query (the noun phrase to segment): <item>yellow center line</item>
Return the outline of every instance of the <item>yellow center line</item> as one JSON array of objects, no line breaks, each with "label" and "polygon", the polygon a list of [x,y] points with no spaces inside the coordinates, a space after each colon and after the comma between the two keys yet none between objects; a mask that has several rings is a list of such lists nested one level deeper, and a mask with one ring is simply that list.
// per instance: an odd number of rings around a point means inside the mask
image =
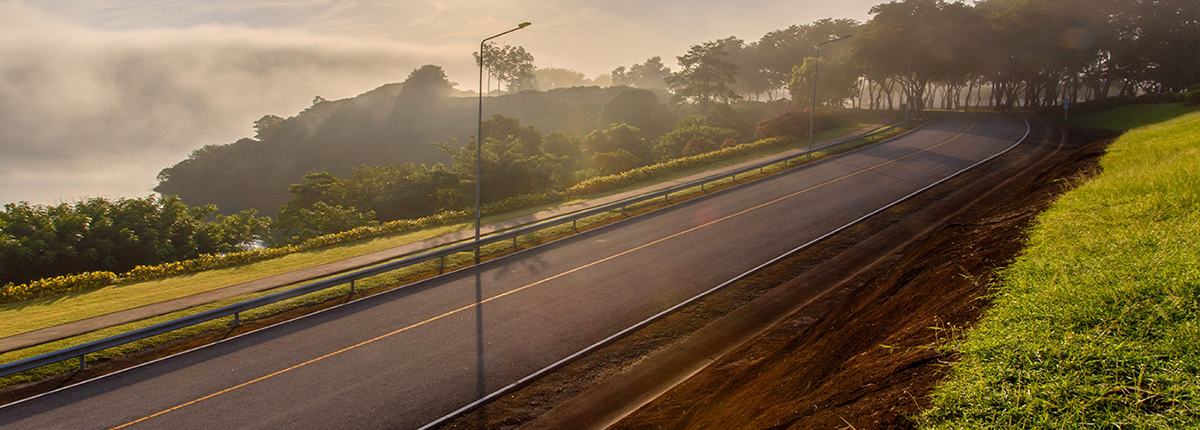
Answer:
[{"label": "yellow center line", "polygon": [[454,314],[472,309],[478,306],[597,265],[689,233],[799,195],[918,154],[935,149],[959,138],[974,128],[978,121],[977,116],[975,122],[963,132],[945,141],[925,149],[851,173],[727,216],[619,253],[512,290],[475,303],[452,310],[439,315],[353,345],[228,388],[113,428],[111,430],[121,429],[197,403],[288,372],[407,331],[427,324]]}]

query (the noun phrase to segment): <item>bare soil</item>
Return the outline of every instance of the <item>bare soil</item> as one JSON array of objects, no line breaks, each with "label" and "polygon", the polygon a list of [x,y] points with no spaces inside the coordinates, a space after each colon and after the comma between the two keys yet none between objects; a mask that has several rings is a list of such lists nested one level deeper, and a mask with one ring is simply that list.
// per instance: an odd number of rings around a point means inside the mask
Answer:
[{"label": "bare soil", "polygon": [[1009,154],[909,200],[624,337],[439,427],[445,429],[515,429],[641,361],[652,353],[675,344],[730,312],[860,243],[986,174],[1016,165],[1040,163],[968,207],[930,233],[911,242],[701,371],[611,427],[619,429],[867,429],[914,428],[914,418],[929,405],[928,395],[956,360],[955,354],[942,348],[949,336],[959,336],[988,306],[987,287],[994,274],[1021,252],[1029,224],[1060,194],[1098,170],[1097,161],[1114,135],[1104,130],[1072,130],[1062,150],[1045,160],[1046,153],[1020,147]]},{"label": "bare soil", "polygon": [[955,353],[942,347],[951,336],[959,336],[989,307],[988,286],[997,270],[1012,261],[1023,248],[1027,227],[1058,195],[1098,171],[1097,161],[1113,135],[1103,131],[1075,130],[1068,134],[1067,149],[1044,170],[1029,172],[971,206],[928,235],[912,243],[817,302],[795,314],[620,422],[615,429],[669,429],[692,428],[756,429],[913,429],[921,411],[929,406],[929,394],[958,359]]}]

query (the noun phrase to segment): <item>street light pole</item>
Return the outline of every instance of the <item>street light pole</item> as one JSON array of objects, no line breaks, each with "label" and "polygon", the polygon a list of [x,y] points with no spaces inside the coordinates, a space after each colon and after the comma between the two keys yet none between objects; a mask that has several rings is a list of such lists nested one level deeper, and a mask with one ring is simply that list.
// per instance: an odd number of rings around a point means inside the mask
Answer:
[{"label": "street light pole", "polygon": [[481,184],[482,180],[481,167],[482,147],[484,138],[482,134],[483,94],[483,87],[484,65],[486,61],[485,52],[485,42],[518,30],[531,26],[531,22],[523,22],[515,28],[509,30],[484,39],[480,42],[479,59],[479,86],[478,125],[475,178],[476,185],[475,206],[475,234],[474,238],[475,246],[475,264],[480,264],[480,253],[481,209]]},{"label": "street light pole", "polygon": [[819,71],[820,50],[821,46],[827,44],[847,39],[853,36],[853,34],[817,44],[816,60],[814,64],[813,95],[812,100],[812,107],[810,113],[810,127],[808,151],[810,156],[811,156],[814,134],[815,115],[817,95],[817,83]]}]

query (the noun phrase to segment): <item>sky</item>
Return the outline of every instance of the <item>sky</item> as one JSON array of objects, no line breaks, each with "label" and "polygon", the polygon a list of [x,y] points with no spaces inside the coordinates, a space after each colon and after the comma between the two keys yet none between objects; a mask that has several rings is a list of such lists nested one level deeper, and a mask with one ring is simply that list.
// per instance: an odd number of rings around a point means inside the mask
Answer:
[{"label": "sky", "polygon": [[56,204],[91,197],[143,197],[153,193],[157,172],[186,158],[194,150],[208,144],[225,144],[253,135],[252,122],[266,114],[289,117],[309,106],[317,95],[332,100],[351,97],[388,83],[402,82],[411,70],[425,64],[441,65],[462,90],[474,90],[478,74],[471,56],[480,40],[529,20],[534,25],[498,40],[523,47],[534,56],[537,68],[570,68],[591,77],[659,55],[669,67],[692,45],[732,36],[753,42],[767,32],[830,17],[867,20],[870,7],[884,0],[666,0],[656,1],[610,0],[394,1],[258,0],[216,1],[141,0],[0,0],[0,204],[25,201],[35,204]]}]

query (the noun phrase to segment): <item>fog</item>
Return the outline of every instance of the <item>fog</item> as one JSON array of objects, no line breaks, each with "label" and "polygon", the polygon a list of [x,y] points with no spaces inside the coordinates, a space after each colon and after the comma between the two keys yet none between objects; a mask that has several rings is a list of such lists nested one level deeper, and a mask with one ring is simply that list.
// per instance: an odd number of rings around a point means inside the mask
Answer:
[{"label": "fog", "polygon": [[331,99],[350,97],[387,83],[402,81],[413,68],[429,63],[442,65],[462,89],[473,89],[475,76],[471,56],[481,38],[512,27],[516,22],[533,21],[535,26],[504,39],[535,54],[537,67],[561,67],[580,71],[591,77],[659,54],[670,64],[691,45],[732,35],[751,41],[772,30],[825,17],[866,18],[869,7],[878,1],[828,2],[819,1],[655,2],[568,0],[555,3],[513,0],[484,13],[485,3],[461,1],[330,2],[322,1],[290,2],[127,2],[0,2],[0,204],[18,201],[49,204],[90,196],[135,197],[150,194],[158,171],[179,161],[204,144],[224,144],[252,135],[251,122],[265,114],[291,116],[310,105],[315,95]]}]

